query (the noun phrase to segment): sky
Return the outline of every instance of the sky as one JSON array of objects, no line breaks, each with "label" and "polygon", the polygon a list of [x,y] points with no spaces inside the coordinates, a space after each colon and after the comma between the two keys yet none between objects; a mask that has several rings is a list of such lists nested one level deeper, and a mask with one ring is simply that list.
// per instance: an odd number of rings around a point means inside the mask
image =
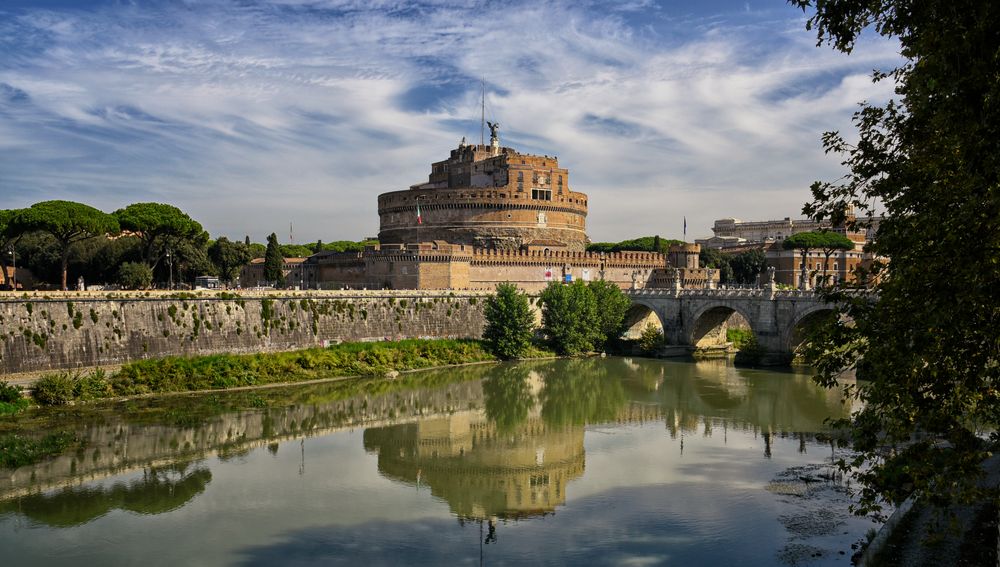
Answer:
[{"label": "sky", "polygon": [[522,152],[557,156],[570,173],[570,188],[589,194],[588,234],[593,241],[615,241],[648,234],[680,239],[687,218],[687,240],[710,236],[714,219],[733,217],[749,220],[799,218],[813,180],[834,180],[845,173],[839,156],[824,154],[820,138],[825,130],[852,131],[851,118],[861,101],[880,102],[892,96],[891,84],[871,84],[871,72],[899,64],[898,43],[869,33],[849,56],[816,44],[815,32],[805,30],[806,15],[782,1],[570,1],[218,0],[136,1],[112,0],[3,0],[0,4],[0,208],[19,208],[51,198],[84,202],[108,212],[136,202],[166,202],[182,208],[215,236],[261,241],[273,231],[282,243],[361,239],[378,234],[377,195],[426,181],[431,162],[445,159],[462,138],[479,141],[482,80],[486,85],[486,119],[500,122],[501,143]]}]

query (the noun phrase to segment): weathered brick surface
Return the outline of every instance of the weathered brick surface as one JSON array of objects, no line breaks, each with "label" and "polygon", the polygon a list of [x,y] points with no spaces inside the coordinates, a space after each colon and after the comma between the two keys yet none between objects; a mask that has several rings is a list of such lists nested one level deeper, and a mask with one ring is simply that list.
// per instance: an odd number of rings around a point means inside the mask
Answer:
[{"label": "weathered brick surface", "polygon": [[475,338],[481,336],[484,321],[482,310],[484,293],[411,292],[314,292],[244,296],[223,298],[210,295],[183,298],[164,296],[99,297],[92,295],[38,295],[28,298],[0,298],[0,374],[119,364],[137,359],[167,356],[292,350],[322,345],[329,341],[363,341],[418,337]]}]

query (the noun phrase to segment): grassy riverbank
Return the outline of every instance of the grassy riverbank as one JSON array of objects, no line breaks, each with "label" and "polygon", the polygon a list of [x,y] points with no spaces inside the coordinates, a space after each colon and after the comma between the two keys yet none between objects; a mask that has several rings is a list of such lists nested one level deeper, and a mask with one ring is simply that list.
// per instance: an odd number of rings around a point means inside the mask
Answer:
[{"label": "grassy riverbank", "polygon": [[[290,383],[341,376],[383,375],[392,372],[495,360],[480,340],[443,340],[410,340],[376,343],[346,343],[329,347],[279,353],[263,353],[248,355],[214,355],[195,357],[170,357],[133,362],[110,374],[97,370],[86,373],[63,372],[46,375],[35,384],[32,393],[37,402],[44,405],[56,405],[97,399],[158,393],[216,390],[281,383]],[[551,353],[536,350],[532,355],[543,356]]]}]

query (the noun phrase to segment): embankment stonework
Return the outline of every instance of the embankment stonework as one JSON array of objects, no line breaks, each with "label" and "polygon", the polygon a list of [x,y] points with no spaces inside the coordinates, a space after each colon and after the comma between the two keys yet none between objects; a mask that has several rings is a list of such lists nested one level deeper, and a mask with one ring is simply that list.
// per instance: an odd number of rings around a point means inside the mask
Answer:
[{"label": "embankment stonework", "polygon": [[120,364],[141,359],[167,356],[282,351],[320,346],[339,341],[367,341],[408,338],[479,338],[483,330],[483,292],[427,292],[343,291],[236,294],[205,293],[191,294],[120,293],[116,294],[37,294],[0,297],[0,375],[4,374]]}]

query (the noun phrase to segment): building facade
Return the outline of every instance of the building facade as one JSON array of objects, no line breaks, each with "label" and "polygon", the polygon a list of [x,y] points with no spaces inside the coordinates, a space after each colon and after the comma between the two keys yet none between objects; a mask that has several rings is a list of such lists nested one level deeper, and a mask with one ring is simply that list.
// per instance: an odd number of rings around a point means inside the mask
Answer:
[{"label": "building facade", "polygon": [[441,241],[480,249],[514,251],[529,248],[583,252],[588,241],[586,233],[587,195],[570,190],[568,169],[560,168],[557,157],[522,154],[509,147],[501,147],[495,135],[489,145],[468,145],[463,142],[445,160],[433,163],[427,183],[415,184],[407,190],[385,193],[378,196],[378,210],[380,221],[379,242],[386,245],[404,245],[409,243]]},{"label": "building facade", "polygon": [[[402,191],[387,192],[378,196],[379,243],[359,252],[322,252],[305,259],[286,259],[287,285],[329,289],[438,289],[493,290],[499,282],[513,282],[526,291],[539,291],[552,282],[607,280],[623,288],[665,287],[680,278],[687,287],[708,285],[719,276],[698,267],[699,245],[686,244],[672,247],[668,254],[645,252],[587,253],[586,219],[588,212],[588,196],[570,189],[569,173],[553,156],[524,154],[500,144],[493,125],[490,145],[460,143],[447,159],[432,164],[428,180]],[[262,260],[245,269],[244,286],[262,278]]]}]

